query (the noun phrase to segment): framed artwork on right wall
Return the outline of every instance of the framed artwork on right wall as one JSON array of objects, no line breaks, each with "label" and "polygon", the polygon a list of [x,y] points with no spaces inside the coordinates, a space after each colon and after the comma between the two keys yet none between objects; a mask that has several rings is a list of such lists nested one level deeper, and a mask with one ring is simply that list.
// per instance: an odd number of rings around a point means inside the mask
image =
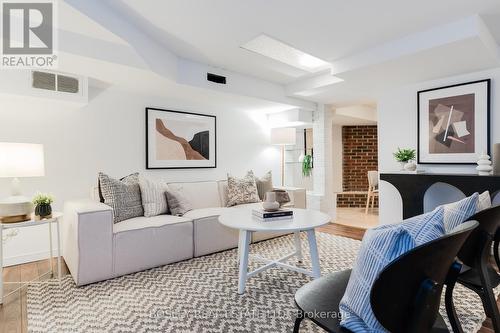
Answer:
[{"label": "framed artwork on right wall", "polygon": [[476,164],[479,155],[483,152],[489,153],[490,141],[490,79],[477,81],[419,91],[417,95],[418,132],[418,142],[417,163],[422,164]]}]

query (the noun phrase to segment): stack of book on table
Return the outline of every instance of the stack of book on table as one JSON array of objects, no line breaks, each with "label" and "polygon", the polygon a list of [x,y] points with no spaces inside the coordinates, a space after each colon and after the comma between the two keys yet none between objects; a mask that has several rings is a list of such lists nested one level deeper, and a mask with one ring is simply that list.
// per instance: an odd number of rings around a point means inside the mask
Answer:
[{"label": "stack of book on table", "polygon": [[276,211],[266,211],[262,209],[254,209],[252,213],[253,213],[253,216],[259,220],[267,222],[270,221],[274,221],[292,219],[293,217],[293,211],[291,210],[284,209],[280,209]]}]

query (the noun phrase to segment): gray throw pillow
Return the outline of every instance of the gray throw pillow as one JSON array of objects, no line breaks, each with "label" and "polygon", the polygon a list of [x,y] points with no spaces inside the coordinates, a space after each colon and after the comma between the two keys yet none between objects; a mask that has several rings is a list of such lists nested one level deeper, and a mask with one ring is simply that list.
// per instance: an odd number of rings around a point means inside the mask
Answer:
[{"label": "gray throw pillow", "polygon": [[168,206],[167,201],[166,192],[168,188],[166,183],[162,182],[157,183],[140,175],[139,180],[139,184],[141,192],[142,202],[145,217],[151,217],[168,213]]},{"label": "gray throw pillow", "polygon": [[264,200],[265,198],[265,194],[273,190],[272,174],[269,170],[263,177],[257,178],[256,176],[256,184],[260,200]]},{"label": "gray throw pillow", "polygon": [[114,220],[114,224],[135,217],[143,216],[144,212],[143,209],[139,184],[139,174],[137,173],[128,176],[120,180],[114,179],[103,173],[99,173],[98,179],[99,177],[100,190],[105,204],[113,208]]},{"label": "gray throw pillow", "polygon": [[177,216],[182,216],[189,211],[192,210],[192,206],[188,199],[180,192],[168,189],[166,193],[166,197],[171,214]]},{"label": "gray throw pillow", "polygon": [[229,207],[241,204],[260,202],[256,183],[253,171],[248,171],[247,175],[242,178],[238,178],[228,175],[228,201],[227,206]]}]

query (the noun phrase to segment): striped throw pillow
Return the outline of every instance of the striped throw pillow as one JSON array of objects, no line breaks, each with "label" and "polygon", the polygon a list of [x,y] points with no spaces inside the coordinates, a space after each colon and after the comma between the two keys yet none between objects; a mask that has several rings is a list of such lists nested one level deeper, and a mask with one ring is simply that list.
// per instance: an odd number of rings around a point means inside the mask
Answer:
[{"label": "striped throw pillow", "polygon": [[139,178],[139,184],[141,193],[143,209],[144,209],[144,217],[151,217],[168,213],[168,205],[167,200],[166,193],[168,189],[166,183],[161,182],[157,183],[152,181],[145,177],[141,176]]},{"label": "striped throw pillow", "polygon": [[444,209],[440,207],[431,212],[408,219],[398,224],[384,225],[368,230],[365,235],[356,261],[352,270],[346,291],[340,303],[340,310],[342,315],[341,326],[355,332],[387,332],[377,320],[372,310],[369,297],[373,283],[384,268],[397,258],[417,246],[444,235],[443,216]]},{"label": "striped throw pillow", "polygon": [[476,213],[478,204],[479,196],[478,192],[468,197],[456,202],[444,205],[444,224],[446,233],[451,232],[455,228],[464,222],[469,218]]}]

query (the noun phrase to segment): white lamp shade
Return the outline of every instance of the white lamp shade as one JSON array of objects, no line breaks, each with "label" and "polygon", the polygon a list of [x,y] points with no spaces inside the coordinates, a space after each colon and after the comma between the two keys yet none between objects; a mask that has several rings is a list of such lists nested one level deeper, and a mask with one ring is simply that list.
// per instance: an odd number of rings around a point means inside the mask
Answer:
[{"label": "white lamp shade", "polygon": [[296,143],[296,129],[294,128],[272,128],[271,131],[271,143],[274,145],[295,145]]},{"label": "white lamp shade", "polygon": [[0,178],[39,177],[44,176],[45,172],[44,163],[44,152],[43,145],[39,144],[17,143],[8,143],[0,142]]}]

